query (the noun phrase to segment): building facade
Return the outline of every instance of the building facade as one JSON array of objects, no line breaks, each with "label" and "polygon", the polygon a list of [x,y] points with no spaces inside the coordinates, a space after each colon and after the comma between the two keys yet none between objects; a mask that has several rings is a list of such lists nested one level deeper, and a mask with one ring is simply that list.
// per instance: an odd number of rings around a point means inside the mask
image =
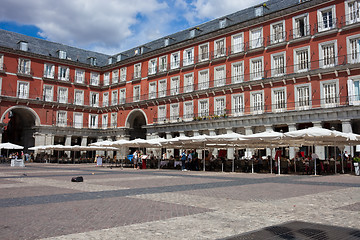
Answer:
[{"label": "building facade", "polygon": [[[214,135],[233,132],[248,134],[271,130],[284,132],[314,126],[333,128],[346,132],[360,133],[360,0],[313,0],[309,1],[289,0],[271,0],[264,3],[165,37],[113,56],[87,51],[10,32],[0,30],[0,111],[3,142],[10,141],[28,147],[47,144],[83,145],[102,140],[188,136],[204,134]],[[321,158],[326,157],[324,147],[316,147],[315,150]],[[234,150],[228,149],[228,157],[233,158]],[[294,157],[295,149],[290,147],[289,156]],[[176,154],[172,148],[168,153]]]}]

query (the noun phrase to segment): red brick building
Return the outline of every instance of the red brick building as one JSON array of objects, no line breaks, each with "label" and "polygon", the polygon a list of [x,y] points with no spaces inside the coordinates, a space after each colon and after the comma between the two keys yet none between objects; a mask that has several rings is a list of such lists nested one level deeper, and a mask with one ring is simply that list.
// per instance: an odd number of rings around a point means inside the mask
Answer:
[{"label": "red brick building", "polygon": [[[0,81],[1,85],[0,110],[2,129],[2,142],[9,141],[28,147],[45,144],[86,145],[97,140],[166,137],[205,134],[215,135],[232,131],[247,134],[268,130],[287,131],[313,126],[332,127],[340,131],[360,133],[360,68],[360,1],[348,0],[321,1],[271,0],[263,4],[228,15],[112,56],[83,50],[14,33],[0,30]],[[324,147],[315,147],[319,157],[326,157]],[[288,154],[293,157],[295,150],[291,147]],[[228,151],[228,158],[232,157],[233,151]]]}]

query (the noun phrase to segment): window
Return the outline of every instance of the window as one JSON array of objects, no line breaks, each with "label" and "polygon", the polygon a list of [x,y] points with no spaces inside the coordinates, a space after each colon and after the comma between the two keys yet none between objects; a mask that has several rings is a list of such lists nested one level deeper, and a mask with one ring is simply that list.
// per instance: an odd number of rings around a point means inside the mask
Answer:
[{"label": "window", "polygon": [[359,12],[360,6],[360,1],[358,0],[354,0],[356,1],[350,0],[352,1],[345,1],[346,11],[346,16],[347,24],[351,24],[356,23],[360,21],[360,16]]},{"label": "window", "polygon": [[77,83],[81,83],[81,84],[85,82],[85,72],[84,70],[76,69],[75,72],[75,82]]},{"label": "window", "polygon": [[64,81],[69,81],[69,68],[70,67],[60,66],[58,68],[58,79]]},{"label": "window", "polygon": [[308,47],[304,47],[306,48],[296,49],[294,51],[294,71],[297,72],[302,72],[310,70],[310,48]]},{"label": "window", "polygon": [[115,70],[113,70],[112,73],[112,84],[114,84],[118,83],[119,79],[119,70],[117,69]]},{"label": "window", "polygon": [[119,98],[120,102],[119,103],[121,104],[125,104],[126,102],[126,89],[124,88],[122,89],[120,89],[120,94]]},{"label": "window", "polygon": [[92,66],[96,66],[97,64],[97,59],[94,57],[90,57],[89,60],[90,65]]},{"label": "window", "polygon": [[170,94],[172,95],[176,95],[180,93],[180,78],[178,77],[172,77],[171,79],[170,86],[171,90],[170,88]]},{"label": "window", "polygon": [[141,63],[138,63],[134,65],[134,79],[141,78]]},{"label": "window", "polygon": [[95,86],[99,85],[99,73],[93,72],[91,72],[90,77],[90,85],[94,85]]},{"label": "window", "polygon": [[90,106],[94,107],[98,107],[99,105],[99,93],[91,92],[90,93]]},{"label": "window", "polygon": [[151,75],[156,74],[157,72],[157,59],[155,58],[156,59],[151,59],[148,64],[149,65],[148,74]]},{"label": "window", "polygon": [[236,62],[232,64],[232,74],[231,72],[232,78],[232,83],[239,83],[243,82],[244,78],[244,72],[243,61],[239,62]]},{"label": "window", "polygon": [[218,116],[226,114],[226,101],[225,97],[219,97],[214,99],[215,103],[214,104],[214,115],[220,115]]},{"label": "window", "polygon": [[286,110],[286,92],[285,88],[276,88],[278,89],[273,89],[272,96],[272,101],[273,111],[277,112],[281,112],[285,110]]},{"label": "window", "polygon": [[360,79],[358,75],[357,77],[353,77],[353,79],[348,79],[347,81],[348,91],[349,105],[360,105]]},{"label": "window", "polygon": [[336,60],[337,45],[336,41],[332,41],[330,42],[320,43],[319,45],[319,49],[320,67],[331,67],[335,66],[337,61]]},{"label": "window", "polygon": [[226,82],[226,77],[225,66],[214,67],[214,87],[224,86]]},{"label": "window", "polygon": [[190,49],[185,49],[183,53],[183,66],[187,66],[193,64],[194,64],[194,48],[188,48]]},{"label": "window", "polygon": [[348,62],[351,63],[359,63],[360,61],[360,35],[355,35],[357,36],[352,36],[347,38],[347,46]]},{"label": "window", "polygon": [[162,72],[167,71],[167,56],[161,56],[163,57],[159,57],[159,72]]},{"label": "window", "polygon": [[233,35],[231,38],[232,41],[231,45],[232,43],[231,53],[234,54],[244,51],[244,42],[243,33],[241,33],[239,34]]},{"label": "window", "polygon": [[337,106],[338,100],[338,80],[332,80],[328,81],[325,81],[321,82],[321,86],[322,90],[321,92],[322,106],[325,107],[333,107]]},{"label": "window", "polygon": [[50,78],[53,79],[54,77],[55,70],[55,66],[52,64],[46,64],[48,63],[44,64],[44,75],[42,75],[46,78]]},{"label": "window", "polygon": [[165,38],[164,41],[164,45],[165,47],[169,45],[170,43],[170,39],[169,38]]},{"label": "window", "polygon": [[198,82],[198,89],[201,90],[208,89],[209,87],[209,71],[207,70],[203,70],[205,71],[199,71]]},{"label": "window", "polygon": [[184,102],[184,114],[183,119],[186,120],[192,120],[193,118],[194,109],[193,105],[193,101],[186,101],[188,102]]},{"label": "window", "polygon": [[127,68],[125,67],[123,68],[121,68],[120,71],[120,80],[121,82],[125,82],[126,80],[127,72]]},{"label": "window", "polygon": [[104,72],[103,78],[103,82],[104,86],[108,86],[110,82],[110,72],[106,72],[105,74]]},{"label": "window", "polygon": [[199,62],[205,61],[209,60],[209,43],[204,43],[206,44],[199,45],[199,50],[198,48],[199,54]]},{"label": "window", "polygon": [[225,28],[227,24],[227,19],[225,18],[220,20],[219,21],[219,28]]},{"label": "window", "polygon": [[111,65],[113,63],[113,59],[114,58],[110,57],[108,59],[108,65]]},{"label": "window", "polygon": [[189,36],[190,38],[194,38],[196,34],[196,29],[192,29],[191,31],[190,29]]},{"label": "window", "polygon": [[82,128],[83,126],[83,114],[81,113],[74,113],[74,127],[77,128]]},{"label": "window", "polygon": [[293,37],[294,39],[297,38],[308,36],[310,35],[310,28],[308,14],[304,14],[293,18]]},{"label": "window", "polygon": [[253,80],[259,80],[263,78],[263,72],[264,74],[263,65],[263,57],[261,57],[259,58],[251,59],[250,62],[250,79]]},{"label": "window", "polygon": [[29,84],[30,86],[29,82],[18,81],[17,92],[17,97],[20,98],[26,99],[29,98]]},{"label": "window", "polygon": [[105,107],[109,106],[109,94],[110,93],[107,92],[103,93],[103,105],[102,103],[103,107]]},{"label": "window", "polygon": [[108,114],[103,114],[102,117],[102,128],[105,129],[108,127]]},{"label": "window", "polygon": [[50,102],[53,101],[53,86],[49,85],[44,85],[43,88],[43,100],[46,101]]},{"label": "window", "polygon": [[3,71],[4,69],[4,57],[1,53],[0,55],[0,71]]},{"label": "window", "polygon": [[285,40],[285,22],[283,21],[277,23],[271,24],[271,42],[272,44],[282,42]]},{"label": "window", "polygon": [[171,104],[170,107],[170,121],[175,121],[179,119],[179,104],[177,103],[173,104]]},{"label": "window", "polygon": [[28,43],[24,41],[20,41],[19,44],[19,49],[23,51],[28,51]]},{"label": "window", "polygon": [[214,58],[222,57],[225,56],[225,38],[217,40],[214,43]]},{"label": "window", "polygon": [[57,126],[62,127],[66,127],[67,125],[67,112],[65,111],[58,111],[57,114]]},{"label": "window", "polygon": [[255,7],[254,11],[255,9],[255,15],[256,17],[263,16],[263,6],[257,6],[259,7]]},{"label": "window", "polygon": [[111,126],[112,128],[116,128],[117,126],[117,113],[115,112],[113,113],[111,113]]},{"label": "window", "polygon": [[162,80],[159,80],[158,89],[158,97],[164,97],[168,94],[165,93],[167,93],[166,89],[167,91],[166,87],[167,89],[166,79]]},{"label": "window", "polygon": [[66,51],[59,50],[58,53],[59,60],[60,59],[66,59],[66,54],[67,56]]},{"label": "window", "polygon": [[82,90],[75,90],[75,94],[73,95],[75,95],[74,104],[79,105],[83,105],[84,103],[84,91]]},{"label": "window", "polygon": [[150,82],[149,85],[149,99],[155,99],[157,94],[157,87],[156,82]]},{"label": "window", "polygon": [[0,97],[2,94],[2,78],[0,76]]},{"label": "window", "polygon": [[68,88],[59,87],[58,90],[58,102],[61,103],[67,103],[68,101]]},{"label": "window", "polygon": [[251,93],[251,103],[252,113],[255,114],[259,114],[263,113],[263,107],[264,103],[263,96],[263,92],[261,91],[257,92],[255,92]]},{"label": "window", "polygon": [[333,6],[325,8],[318,10],[318,30],[319,32],[329,30],[335,28],[336,23],[335,6],[334,4]]},{"label": "window", "polygon": [[170,61],[171,69],[175,69],[180,67],[180,53],[178,52],[174,52],[176,53],[173,53],[172,52]]},{"label": "window", "polygon": [[306,85],[301,85],[295,86],[295,94],[296,108],[299,110],[305,110],[310,108],[311,104],[310,84],[304,84]]},{"label": "window", "polygon": [[189,73],[191,74],[185,74],[184,77],[184,92],[187,93],[192,92],[194,89],[194,77],[193,73]]},{"label": "window", "polygon": [[89,128],[97,128],[98,126],[98,115],[92,114],[90,114],[89,117]]},{"label": "window", "polygon": [[166,105],[161,105],[163,106],[158,106],[158,122],[161,122],[166,121]]},{"label": "window", "polygon": [[198,105],[198,116],[201,117],[207,117],[209,114],[209,103],[208,99],[202,99],[204,100],[199,100],[198,103],[199,107]]},{"label": "window", "polygon": [[136,85],[138,86],[134,86],[133,91],[133,99],[134,103],[136,101],[140,101],[140,85]]},{"label": "window", "polygon": [[20,74],[31,75],[31,61],[27,59],[24,59],[20,58],[18,62],[18,73]]},{"label": "window", "polygon": [[118,92],[119,91],[116,90],[112,91],[111,100],[111,105],[113,106],[118,104]]},{"label": "window", "polygon": [[273,54],[272,57],[272,75],[273,77],[282,76],[286,73],[285,59],[285,53],[284,52],[282,53]]},{"label": "window", "polygon": [[243,115],[244,113],[244,98],[243,94],[236,94],[232,95],[232,115],[236,116]]},{"label": "window", "polygon": [[249,45],[250,49],[258,48],[263,46],[263,45],[262,28],[258,28],[256,29],[252,29],[250,32],[250,43]]}]

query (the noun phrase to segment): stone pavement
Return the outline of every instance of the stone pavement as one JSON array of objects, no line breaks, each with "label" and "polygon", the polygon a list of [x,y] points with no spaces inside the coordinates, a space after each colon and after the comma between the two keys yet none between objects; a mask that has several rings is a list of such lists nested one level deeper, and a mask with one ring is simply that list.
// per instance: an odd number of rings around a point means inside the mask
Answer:
[{"label": "stone pavement", "polygon": [[[283,175],[232,173],[200,172],[168,170],[142,170],[96,167],[92,165],[72,165],[38,164],[32,163],[21,169],[0,164],[0,239],[218,239],[232,239],[255,239],[246,237],[249,232],[256,232],[272,226],[294,222],[317,226],[333,226],[350,229],[355,235],[360,232],[360,177],[348,175],[322,176]],[[349,236],[342,236],[336,235],[329,235],[322,239],[354,239]],[[84,183],[74,183],[70,181],[72,176],[84,176]],[[287,239],[320,239],[299,234]],[[270,239],[285,239],[268,230],[266,236],[274,236]]]}]

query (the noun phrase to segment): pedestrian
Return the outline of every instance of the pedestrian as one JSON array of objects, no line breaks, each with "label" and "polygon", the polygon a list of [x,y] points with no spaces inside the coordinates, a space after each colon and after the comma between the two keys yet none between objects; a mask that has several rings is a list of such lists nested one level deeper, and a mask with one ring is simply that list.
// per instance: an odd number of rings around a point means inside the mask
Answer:
[{"label": "pedestrian", "polygon": [[185,167],[187,156],[186,157],[186,152],[184,149],[181,156],[182,166],[182,171],[187,171],[186,166]]},{"label": "pedestrian", "polygon": [[137,167],[138,161],[138,153],[136,149],[135,152],[133,154],[133,159],[134,169],[138,169],[138,165]]},{"label": "pedestrian", "polygon": [[188,152],[187,161],[188,159],[187,164],[188,164],[187,169],[191,169],[192,165],[192,163],[193,155],[191,150],[189,150]]}]

